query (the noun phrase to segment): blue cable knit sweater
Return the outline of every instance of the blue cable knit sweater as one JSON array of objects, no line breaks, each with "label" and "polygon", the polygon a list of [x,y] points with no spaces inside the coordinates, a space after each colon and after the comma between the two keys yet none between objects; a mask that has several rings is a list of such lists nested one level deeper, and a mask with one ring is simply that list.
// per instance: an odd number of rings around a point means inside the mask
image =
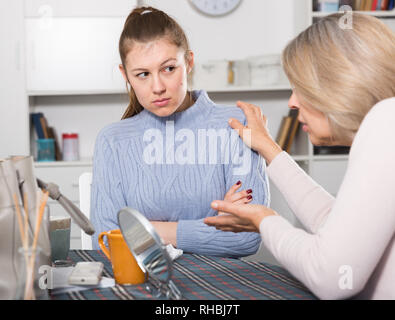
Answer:
[{"label": "blue cable knit sweater", "polygon": [[205,217],[217,214],[210,206],[212,201],[218,199],[222,200],[229,188],[239,180],[243,183],[241,190],[251,188],[253,192],[253,203],[269,205],[269,188],[264,159],[249,149],[229,126],[227,121],[231,117],[238,119],[242,123],[246,122],[243,112],[236,107],[222,106],[214,104],[204,91],[193,91],[195,104],[183,112],[175,113],[167,117],[159,117],[145,109],[135,116],[110,125],[101,130],[97,138],[95,147],[91,199],[91,219],[96,231],[93,237],[93,248],[98,250],[98,236],[100,232],[119,228],[117,221],[117,212],[124,207],[134,207],[152,221],[178,221],[177,234],[177,247],[187,252],[218,256],[239,257],[254,254],[258,250],[261,240],[259,233],[236,233],[219,231],[202,223]]}]

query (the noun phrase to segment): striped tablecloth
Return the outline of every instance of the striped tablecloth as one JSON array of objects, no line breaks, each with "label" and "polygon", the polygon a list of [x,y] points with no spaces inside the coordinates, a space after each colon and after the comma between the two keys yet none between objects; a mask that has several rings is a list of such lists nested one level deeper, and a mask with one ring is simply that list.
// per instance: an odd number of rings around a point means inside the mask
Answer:
[{"label": "striped tablecloth", "polygon": [[[281,300],[307,300],[316,299],[312,293],[286,271],[280,267],[262,263],[246,261],[238,259],[204,256],[193,254],[184,254],[174,262],[172,279],[186,300],[266,300],[270,299]],[[146,289],[146,285],[117,285],[107,288],[100,288],[56,294],[51,293],[51,299],[62,300],[74,299],[81,300],[87,299],[104,300],[157,299]],[[81,261],[100,261],[104,263],[104,277],[113,277],[111,264],[101,251],[89,250],[71,250],[68,258],[74,263]]]}]

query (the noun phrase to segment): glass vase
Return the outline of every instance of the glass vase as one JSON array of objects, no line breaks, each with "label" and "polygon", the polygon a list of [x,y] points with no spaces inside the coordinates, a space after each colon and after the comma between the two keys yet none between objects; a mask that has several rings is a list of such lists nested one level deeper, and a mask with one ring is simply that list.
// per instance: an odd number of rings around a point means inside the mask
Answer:
[{"label": "glass vase", "polygon": [[41,252],[41,248],[39,247],[34,248],[30,247],[26,248],[22,247],[18,251],[18,266],[17,283],[15,299],[18,300],[44,300],[48,299],[48,292],[45,283],[39,280],[43,276],[39,274],[39,259]]}]

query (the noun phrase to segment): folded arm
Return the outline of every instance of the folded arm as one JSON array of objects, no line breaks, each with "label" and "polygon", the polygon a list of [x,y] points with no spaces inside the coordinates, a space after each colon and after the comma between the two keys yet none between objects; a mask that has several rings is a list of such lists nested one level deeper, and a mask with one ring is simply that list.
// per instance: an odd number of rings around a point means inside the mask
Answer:
[{"label": "folded arm", "polygon": [[[177,239],[178,247],[185,251],[211,255],[240,257],[255,254],[259,248],[261,242],[259,234],[251,232],[242,232],[238,233],[221,231],[205,224],[204,218],[197,220],[179,220],[177,230]],[[229,190],[237,181],[241,181],[245,189],[252,189],[253,200],[249,203],[270,205],[270,196],[265,164],[264,160],[255,152],[246,147],[239,138],[231,146],[231,155],[241,155],[241,162],[234,159],[229,164],[224,166],[226,180],[225,182],[226,190]],[[206,215],[206,217],[217,215],[217,212],[211,209]]]}]

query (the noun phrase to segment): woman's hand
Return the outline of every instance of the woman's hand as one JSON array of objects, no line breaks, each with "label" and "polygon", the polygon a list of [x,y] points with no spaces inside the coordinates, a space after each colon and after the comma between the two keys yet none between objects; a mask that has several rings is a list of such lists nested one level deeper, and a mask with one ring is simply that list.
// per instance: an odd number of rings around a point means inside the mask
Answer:
[{"label": "woman's hand", "polygon": [[278,215],[275,211],[262,205],[248,204],[238,205],[224,201],[217,200],[212,202],[211,207],[216,210],[223,213],[221,215],[205,218],[204,221],[207,225],[216,227],[216,229],[224,231],[241,232],[255,232],[259,233],[259,227],[262,220],[267,216]]},{"label": "woman's hand", "polygon": [[[177,247],[177,232],[178,222],[158,221],[150,221],[152,225],[155,229],[166,245],[171,243],[175,247]],[[236,205],[247,204],[252,201],[252,195],[251,197],[252,190],[245,190],[238,192],[236,192],[242,185],[241,181],[239,181],[229,189],[224,198],[224,202]],[[218,212],[218,215],[223,215],[226,213]]]},{"label": "woman's hand", "polygon": [[[267,118],[261,113],[261,109],[255,105],[239,101],[238,100],[237,105],[245,114],[247,122],[247,126],[243,126],[237,119],[231,118],[229,120],[229,125],[238,132],[239,136],[241,137],[246,145],[256,151],[263,156],[268,164],[282,151],[279,145],[274,141],[269,132],[267,126]],[[242,131],[247,129],[251,131]]]},{"label": "woman's hand", "polygon": [[[252,189],[240,191],[241,192],[236,192],[241,186],[242,185],[241,181],[239,181],[231,187],[225,195],[224,200],[224,201],[228,203],[232,203],[236,205],[247,204],[251,202],[253,198],[252,195]],[[218,215],[225,214],[222,212],[218,212]]]}]

